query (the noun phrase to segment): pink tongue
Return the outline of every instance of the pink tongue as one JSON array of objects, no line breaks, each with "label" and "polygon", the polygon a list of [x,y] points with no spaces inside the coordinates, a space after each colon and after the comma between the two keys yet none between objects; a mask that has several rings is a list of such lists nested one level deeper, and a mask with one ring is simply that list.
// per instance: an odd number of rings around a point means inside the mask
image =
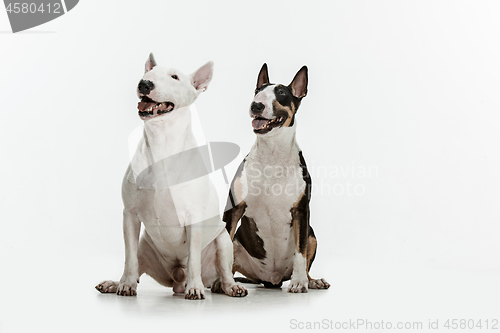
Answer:
[{"label": "pink tongue", "polygon": [[258,119],[253,119],[252,121],[252,125],[254,129],[258,129],[264,125],[267,121],[268,120]]},{"label": "pink tongue", "polygon": [[142,102],[142,101],[138,103],[138,110],[141,111],[145,111],[151,107],[152,106],[156,105],[156,103],[146,102]]}]

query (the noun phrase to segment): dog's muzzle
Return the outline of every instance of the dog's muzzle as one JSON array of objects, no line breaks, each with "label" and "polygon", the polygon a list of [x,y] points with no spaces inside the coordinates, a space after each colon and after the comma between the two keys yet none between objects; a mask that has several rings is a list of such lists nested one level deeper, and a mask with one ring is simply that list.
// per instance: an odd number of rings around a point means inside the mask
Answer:
[{"label": "dog's muzzle", "polygon": [[173,110],[175,106],[173,102],[157,102],[153,100],[146,96],[143,96],[141,100],[138,104],[139,115],[143,120],[167,113]]},{"label": "dog's muzzle", "polygon": [[265,134],[272,130],[274,128],[282,126],[286,120],[286,117],[283,116],[270,119],[258,116],[254,116],[252,121],[252,125],[254,133],[259,134]]}]

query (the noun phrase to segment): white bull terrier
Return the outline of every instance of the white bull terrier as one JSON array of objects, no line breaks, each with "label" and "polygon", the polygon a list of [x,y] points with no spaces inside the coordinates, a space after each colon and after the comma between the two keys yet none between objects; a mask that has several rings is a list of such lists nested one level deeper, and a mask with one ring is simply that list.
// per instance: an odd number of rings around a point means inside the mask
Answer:
[{"label": "white bull terrier", "polygon": [[[125,247],[125,262],[123,275],[119,282],[106,280],[95,287],[101,293],[114,293],[125,296],[135,296],[140,276],[145,273],[164,286],[173,288],[174,293],[185,293],[185,299],[204,299],[204,287],[211,287],[213,292],[225,293],[230,296],[247,296],[247,290],[236,284],[232,276],[233,254],[233,245],[218,212],[218,198],[215,189],[206,172],[199,171],[204,168],[204,157],[197,149],[198,145],[192,131],[189,105],[193,103],[201,92],[205,91],[211,80],[213,71],[213,63],[209,62],[188,76],[175,69],[157,66],[152,53],[145,64],[145,73],[138,86],[137,93],[141,100],[138,105],[139,115],[144,122],[144,135],[126,172],[122,186],[122,197],[124,205],[123,224]],[[139,240],[142,221],[145,228]]]}]

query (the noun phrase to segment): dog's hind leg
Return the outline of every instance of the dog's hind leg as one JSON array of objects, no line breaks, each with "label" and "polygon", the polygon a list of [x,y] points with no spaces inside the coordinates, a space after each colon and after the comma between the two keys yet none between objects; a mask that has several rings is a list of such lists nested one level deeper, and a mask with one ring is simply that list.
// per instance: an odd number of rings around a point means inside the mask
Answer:
[{"label": "dog's hind leg", "polygon": [[223,292],[228,295],[234,297],[245,297],[249,292],[242,286],[236,284],[234,280],[232,272],[233,260],[233,245],[229,235],[225,230],[214,240],[216,247],[216,267],[220,278],[213,283],[212,288],[212,292]]},{"label": "dog's hind leg", "polygon": [[312,228],[309,226],[309,233],[307,247],[307,252],[306,256],[307,262],[307,276],[309,281],[308,286],[311,289],[328,289],[331,285],[322,278],[318,279],[313,279],[309,274],[310,269],[313,262],[315,258],[317,247],[317,241]]}]

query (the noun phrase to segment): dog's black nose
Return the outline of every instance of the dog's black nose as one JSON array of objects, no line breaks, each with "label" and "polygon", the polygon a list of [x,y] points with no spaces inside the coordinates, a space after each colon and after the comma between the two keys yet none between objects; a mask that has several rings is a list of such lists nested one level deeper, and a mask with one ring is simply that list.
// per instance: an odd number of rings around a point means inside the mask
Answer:
[{"label": "dog's black nose", "polygon": [[263,113],[261,112],[264,110],[265,106],[263,103],[259,103],[253,102],[251,105],[251,112],[255,114]]},{"label": "dog's black nose", "polygon": [[138,86],[138,89],[140,93],[146,95],[150,93],[150,91],[154,89],[154,85],[152,81],[145,80],[141,80]]}]

